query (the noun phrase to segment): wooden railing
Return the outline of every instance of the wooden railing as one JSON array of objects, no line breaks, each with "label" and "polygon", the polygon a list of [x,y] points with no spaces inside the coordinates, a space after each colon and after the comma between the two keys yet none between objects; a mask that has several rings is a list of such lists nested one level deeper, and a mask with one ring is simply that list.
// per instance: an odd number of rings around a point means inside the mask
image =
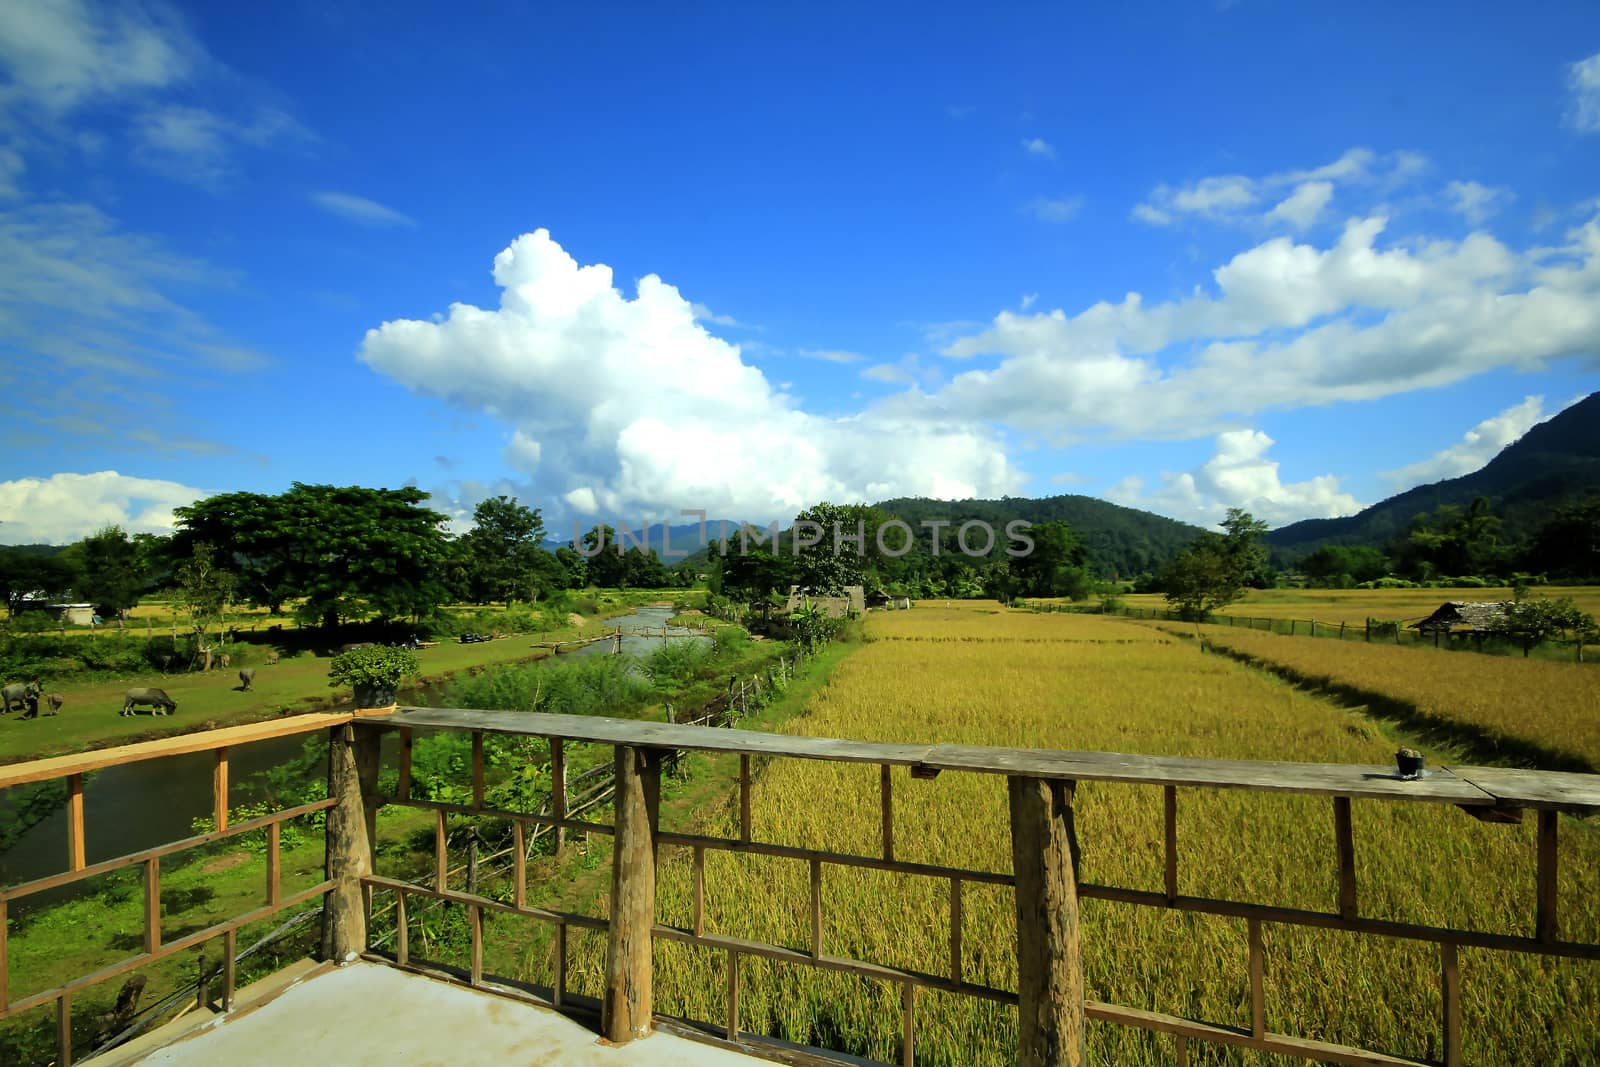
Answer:
[{"label": "wooden railing", "polygon": [[[230,825],[228,817],[230,749],[250,743],[322,730],[341,729],[352,719],[349,714],[314,714],[188,734],[134,745],[0,766],[0,789],[65,779],[67,791],[66,871],[10,886],[0,886],[0,1021],[54,1001],[57,1020],[57,1065],[67,1067],[72,1061],[71,999],[83,989],[222,936],[224,943],[222,1004],[231,1008],[235,987],[236,935],[240,928],[326,894],[336,884],[330,879],[285,896],[282,892],[279,865],[279,831],[284,822],[335,806],[333,796]],[[142,952],[54,987],[13,999],[10,994],[7,913],[10,904],[33,895],[133,867],[143,867]],[[213,830],[92,864],[85,863],[86,830],[83,800],[84,774],[105,768],[199,752],[213,752]],[[160,907],[162,858],[264,829],[267,841],[266,874],[261,905],[243,914],[171,940],[163,938]]]},{"label": "wooden railing", "polygon": [[[0,1019],[55,1001],[63,1065],[71,1061],[71,996],[92,984],[221,935],[228,942],[223,1004],[233,1001],[232,940],[237,928],[303,901],[325,897],[322,955],[335,960],[360,956],[430,973],[448,972],[412,951],[407,910],[416,899],[461,905],[469,916],[470,964],[455,978],[504,991],[516,984],[484,973],[484,915],[492,911],[550,923],[555,933],[556,973],[543,1000],[561,1007],[568,998],[569,929],[607,932],[601,1027],[608,1039],[626,1042],[654,1026],[650,945],[656,939],[684,942],[727,954],[726,1040],[739,1041],[741,959],[760,958],[867,977],[900,986],[902,1062],[914,1062],[918,990],[938,990],[1018,1007],[1020,1064],[1082,1064],[1086,1018],[1174,1035],[1175,1061],[1186,1064],[1190,1041],[1214,1042],[1317,1060],[1354,1064],[1410,1064],[1418,1061],[1267,1029],[1264,929],[1267,925],[1314,927],[1437,945],[1444,1064],[1461,1063],[1460,947],[1545,956],[1600,960],[1600,944],[1562,937],[1557,889],[1557,814],[1600,811],[1600,776],[1487,768],[1444,768],[1418,781],[1399,781],[1390,768],[1153,757],[946,745],[878,744],[688,725],[514,712],[405,708],[386,718],[314,715],[0,768],[0,787],[65,778],[69,789],[68,872],[0,890],[0,920],[7,901],[139,864],[145,871],[145,951],[102,970],[13,1001],[6,996],[5,923],[0,921]],[[1352,800],[1456,805],[1485,822],[1514,822],[1531,809],[1537,820],[1532,937],[1394,921],[1361,914],[1350,808]],[[1080,898],[1245,919],[1251,1025],[1240,1027],[1085,999],[1076,918]],[[1180,894],[1177,813],[1184,790],[1239,789],[1326,797],[1332,810],[1335,848],[1328,867],[1338,909],[1322,911]],[[101,767],[194,751],[214,752],[215,831],[92,865],[83,863],[82,774]],[[826,953],[822,886],[830,867],[884,871],[948,883],[949,958],[942,970],[920,970]],[[882,846],[873,854],[842,853],[754,839],[752,818],[754,761],[793,758],[878,765]],[[894,768],[925,782],[945,772],[1002,775],[1008,779],[1012,838],[1011,870],[989,871],[906,861],[895,852]],[[1072,797],[1078,781],[1121,782],[1163,791],[1163,890],[1149,891],[1079,882]],[[159,882],[162,856],[265,827],[269,845],[264,904],[248,913],[169,942],[160,931]],[[788,858],[808,863],[810,936],[804,945],[777,945],[711,932],[705,924],[705,856],[708,851]],[[227,820],[228,747],[313,730],[329,731],[329,798],[230,826]],[[542,907],[528,902],[526,842],[549,830],[614,836],[611,919]],[[662,764],[684,751],[738,755],[738,837],[666,832],[658,824]],[[1018,925],[998,934],[1018,942],[1018,989],[1001,989],[969,981],[963,972],[963,890],[967,884],[1013,886]],[[497,899],[450,887],[446,817],[454,814],[504,819],[513,831],[510,899]],[[501,810],[486,804],[484,737],[489,734],[533,736],[549,741],[552,795],[539,813]],[[372,863],[376,813],[385,803],[429,810],[436,821],[431,884],[377,876]],[[466,730],[472,737],[471,802],[445,803],[412,796],[411,745],[417,730]],[[277,832],[284,820],[326,809],[327,879],[286,897],[277,880]],[[613,820],[606,824],[568,810],[564,785],[569,743],[612,747]],[[693,866],[692,917],[685,927],[656,921],[656,864],[661,845],[686,850]],[[369,934],[374,892],[394,894],[393,952],[380,952]],[[378,795],[381,737],[397,730],[395,795]]]}]

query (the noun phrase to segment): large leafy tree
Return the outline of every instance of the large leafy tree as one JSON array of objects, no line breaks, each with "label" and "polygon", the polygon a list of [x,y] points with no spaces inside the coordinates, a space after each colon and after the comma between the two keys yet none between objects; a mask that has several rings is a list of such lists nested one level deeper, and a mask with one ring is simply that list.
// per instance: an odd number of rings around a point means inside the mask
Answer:
[{"label": "large leafy tree", "polygon": [[589,585],[604,588],[620,588],[627,583],[628,565],[620,549],[616,532],[610,525],[600,524],[583,534],[583,543],[587,559],[586,576]]},{"label": "large leafy tree", "polygon": [[1031,551],[1010,561],[1009,572],[1019,584],[1019,592],[1024,595],[1044,597],[1064,596],[1080,599],[1087,594],[1091,583],[1086,567],[1088,556],[1087,550],[1069,524],[1062,522],[1047,522],[1033,526],[1027,533],[1034,543]]},{"label": "large leafy tree", "polygon": [[1161,578],[1167,601],[1185,618],[1198,620],[1240,598],[1248,584],[1265,571],[1266,551],[1258,542],[1268,526],[1241,509],[1230,508],[1222,525],[1223,533],[1205,533],[1169,563]]},{"label": "large leafy tree", "polygon": [[249,493],[224,494],[175,511],[181,524],[173,546],[182,554],[201,541],[215,546],[219,564],[238,575],[243,596],[276,612],[291,598],[303,599],[297,613],[309,621],[335,628],[344,619],[375,615],[381,618],[419,617],[430,613],[448,598],[443,576],[450,549],[443,528],[446,517],[422,506],[428,495],[417,488],[384,489],[297,484],[278,497]]},{"label": "large leafy tree", "polygon": [[1521,644],[1525,658],[1541,642],[1559,637],[1569,637],[1591,642],[1595,640],[1597,631],[1596,620],[1578,607],[1571,597],[1519,600],[1508,606],[1504,618],[1492,628]]},{"label": "large leafy tree", "polygon": [[73,587],[78,577],[71,559],[57,552],[38,552],[15,548],[0,548],[0,596],[3,596],[9,613],[15,617],[24,600],[35,597],[50,600],[66,595]]},{"label": "large leafy tree", "polygon": [[1582,580],[1600,579],[1600,492],[1591,492],[1585,496],[1557,507],[1535,537],[1528,555],[1528,562],[1532,567],[1571,579]]},{"label": "large leafy tree", "polygon": [[[820,596],[840,596],[846,587],[866,584],[869,558],[876,555],[877,531],[883,516],[871,507],[863,505],[839,505],[823,502],[801,512],[796,518],[795,529],[781,545],[781,550],[792,553],[792,579],[805,592]],[[804,544],[816,536],[816,544]]]},{"label": "large leafy tree", "polygon": [[108,526],[85,538],[76,547],[80,573],[76,588],[78,597],[95,605],[96,612],[105,617],[121,620],[127,610],[135,605],[147,584],[140,549],[119,525]]},{"label": "large leafy tree", "polygon": [[542,546],[545,530],[539,510],[527,508],[510,497],[498,496],[479,503],[474,512],[474,528],[460,538],[467,571],[467,581],[475,601],[502,600],[509,606],[516,599],[536,599],[541,586],[555,584],[555,561]]},{"label": "large leafy tree", "polygon": [[217,646],[225,641],[228,612],[233,603],[236,580],[234,575],[218,566],[216,554],[209,544],[202,542],[194,545],[191,558],[177,566],[176,573],[179,606],[188,619],[196,651],[203,659],[202,669],[210,671]]}]

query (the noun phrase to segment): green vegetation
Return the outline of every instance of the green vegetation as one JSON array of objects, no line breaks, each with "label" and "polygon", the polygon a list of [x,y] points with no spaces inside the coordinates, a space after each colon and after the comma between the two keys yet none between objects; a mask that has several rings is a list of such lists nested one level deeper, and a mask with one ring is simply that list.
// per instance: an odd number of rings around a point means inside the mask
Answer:
[{"label": "green vegetation", "polygon": [[378,645],[369,645],[344,652],[333,658],[329,666],[330,685],[393,690],[403,679],[414,676],[420,672],[420,664],[415,652],[409,649]]}]

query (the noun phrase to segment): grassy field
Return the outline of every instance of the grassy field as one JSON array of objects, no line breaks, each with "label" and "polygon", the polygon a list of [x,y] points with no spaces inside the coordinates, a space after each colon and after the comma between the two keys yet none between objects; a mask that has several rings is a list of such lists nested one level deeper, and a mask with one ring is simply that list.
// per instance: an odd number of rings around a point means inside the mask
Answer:
[{"label": "grassy field", "polygon": [[[1471,602],[1512,600],[1514,592],[1509,588],[1426,588],[1365,590],[1297,589],[1248,590],[1243,599],[1223,609],[1217,614],[1260,618],[1316,620],[1320,623],[1362,624],[1368,618],[1413,622],[1431,615],[1441,604],[1452,601]],[[1571,597],[1582,610],[1600,618],[1600,586],[1534,587],[1529,594],[1536,597]],[[1159,610],[1169,607],[1161,594],[1129,594],[1122,598],[1126,606]]]},{"label": "grassy field", "polygon": [[[1337,643],[1210,625],[1199,628],[1209,643],[1281,669],[1297,680],[1388,704],[1382,709],[1446,731],[1455,730],[1478,751],[1477,759],[1590,772],[1600,771],[1600,676],[1594,665],[1493,656],[1461,655],[1424,646],[1402,647],[1378,643]],[[1196,633],[1193,624],[1154,623],[1158,629]]]},{"label": "grassy field", "polygon": [[[964,606],[873,617],[864,650],[844,661],[804,716],[782,730],[881,741],[946,741],[1200,756],[1389,763],[1397,740],[1370,719],[1151,627],[1105,617],[1039,616]],[[1533,914],[1532,825],[1485,825],[1445,806],[1354,802],[1363,915],[1530,934]],[[1415,943],[1267,926],[1267,1024],[1273,1029],[1424,1058],[1440,1056],[1437,952]],[[1186,790],[1180,809],[1180,891],[1325,910],[1335,907],[1331,807],[1325,799]],[[1089,996],[1234,1025],[1249,1025],[1244,922],[1086,901],[1083,933]],[[1600,965],[1462,950],[1467,1063],[1593,1063],[1600,1033],[1590,1007],[1600,1001]],[[897,1061],[898,990],[790,965],[750,963],[743,980],[744,1023],[750,1029]],[[948,949],[946,885],[915,878],[830,870],[824,888],[826,951],[941,973]],[[877,847],[876,768],[781,760],[765,768],[755,795],[756,835],[761,840],[871,854]],[[905,859],[1000,870],[1009,864],[1009,831],[1003,779],[950,773],[921,783],[896,772],[896,848]],[[809,940],[807,868],[803,862],[709,854],[707,929],[797,947]],[[1160,792],[1138,787],[1085,783],[1077,796],[1086,881],[1155,890],[1161,885]],[[1013,1063],[1014,1013],[942,992],[918,999],[919,1064]],[[1008,893],[968,890],[964,906],[965,970],[971,981],[1015,989],[1014,915]],[[722,1022],[724,978],[721,955],[661,944],[657,949],[657,1009]],[[1566,934],[1600,939],[1600,900],[1593,891],[1600,846],[1590,829],[1565,819],[1560,872]],[[1170,1039],[1098,1024],[1091,1030],[1091,1061],[1140,1065],[1171,1060]],[[682,859],[666,864],[658,887],[662,921],[685,924],[691,905],[690,867]],[[1266,1062],[1266,1057],[1206,1047],[1191,1062]],[[713,832],[736,833],[733,818],[711,812]]]}]

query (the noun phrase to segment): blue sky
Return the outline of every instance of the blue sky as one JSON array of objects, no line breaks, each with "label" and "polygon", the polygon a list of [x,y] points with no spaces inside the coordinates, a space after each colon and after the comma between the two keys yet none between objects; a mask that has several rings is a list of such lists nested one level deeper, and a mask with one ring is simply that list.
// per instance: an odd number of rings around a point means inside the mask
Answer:
[{"label": "blue sky", "polygon": [[218,490],[281,491],[293,481],[420,486],[459,521],[487,494],[515,494],[564,531],[574,518],[631,522],[690,509],[766,521],[818,500],[1084,492],[1206,524],[1239,505],[1274,523],[1346,513],[1412,485],[1473,470],[1534,423],[1600,387],[1600,11],[1593,4],[1344,6],[1326,15],[1289,3],[1129,4],[1091,14],[1063,5],[755,8],[482,4],[101,4],[39,0],[0,7],[0,350],[8,399],[0,459],[0,542],[71,540],[108,522],[161,530],[173,507]]}]

